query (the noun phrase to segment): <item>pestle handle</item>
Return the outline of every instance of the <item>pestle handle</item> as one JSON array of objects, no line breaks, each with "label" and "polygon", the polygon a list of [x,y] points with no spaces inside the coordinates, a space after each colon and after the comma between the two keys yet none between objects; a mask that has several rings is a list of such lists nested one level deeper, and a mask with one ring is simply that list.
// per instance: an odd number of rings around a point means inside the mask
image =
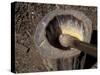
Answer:
[{"label": "pestle handle", "polygon": [[59,40],[62,46],[67,47],[75,48],[80,50],[86,53],[95,57],[97,57],[97,48],[88,43],[78,40],[78,39],[67,34],[61,34],[59,38]]}]

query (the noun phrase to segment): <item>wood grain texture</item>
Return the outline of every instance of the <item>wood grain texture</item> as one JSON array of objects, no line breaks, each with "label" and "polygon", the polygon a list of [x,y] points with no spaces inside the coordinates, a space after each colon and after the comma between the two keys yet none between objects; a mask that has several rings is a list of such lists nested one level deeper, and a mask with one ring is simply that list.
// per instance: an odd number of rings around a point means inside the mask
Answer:
[{"label": "wood grain texture", "polygon": [[[63,9],[61,10],[71,9],[78,10],[83,12],[90,18],[93,23],[92,26],[93,24],[93,29],[96,29],[97,25],[97,21],[96,23],[97,18],[96,11],[97,13],[97,8],[95,7],[79,6],[60,5],[50,4],[34,3],[18,2],[16,2],[15,5],[15,47],[16,45],[15,52],[15,62],[16,68],[15,68],[17,73],[34,72],[46,71],[51,70],[57,70],[57,64],[56,60],[50,60],[42,57],[38,52],[34,44],[34,39],[32,39],[34,36],[35,31],[38,24],[45,15],[51,11],[55,10],[56,9]],[[53,69],[51,67],[52,65]],[[48,66],[45,65],[50,65]],[[31,35],[31,39],[30,37]],[[45,59],[45,63],[44,61]]]}]

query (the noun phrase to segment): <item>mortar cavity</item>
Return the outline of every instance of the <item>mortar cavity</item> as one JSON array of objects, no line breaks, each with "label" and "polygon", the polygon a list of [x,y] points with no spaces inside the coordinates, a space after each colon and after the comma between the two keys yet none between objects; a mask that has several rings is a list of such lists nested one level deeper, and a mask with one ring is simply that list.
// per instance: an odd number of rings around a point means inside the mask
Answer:
[{"label": "mortar cavity", "polygon": [[57,48],[64,50],[68,49],[70,49],[62,46],[61,45],[59,41],[59,36],[62,34],[68,34],[77,38],[82,41],[83,41],[84,34],[83,36],[84,32],[84,26],[82,21],[71,15],[58,15],[54,17],[48,24],[46,28],[46,37],[48,41],[50,44],[51,45]]}]

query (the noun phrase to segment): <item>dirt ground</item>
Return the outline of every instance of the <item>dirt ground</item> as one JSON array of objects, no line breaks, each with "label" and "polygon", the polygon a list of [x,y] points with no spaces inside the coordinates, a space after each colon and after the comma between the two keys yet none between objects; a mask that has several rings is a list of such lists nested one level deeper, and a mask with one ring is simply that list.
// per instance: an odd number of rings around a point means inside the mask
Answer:
[{"label": "dirt ground", "polygon": [[[49,62],[45,59],[38,53],[36,47],[35,49],[34,41],[33,39],[34,35],[37,25],[44,16],[49,12],[56,9],[64,9],[62,10],[72,9],[81,11],[87,15],[91,20],[93,23],[93,29],[96,29],[97,25],[96,20],[97,22],[97,16],[96,11],[97,13],[97,8],[95,7],[78,6],[62,5],[49,4],[33,3],[32,3],[16,2],[15,5],[15,63],[16,67],[15,68],[17,73],[28,72],[33,72],[48,71],[57,70],[57,65],[55,60],[53,60]],[[53,66],[49,64],[53,63]]]}]

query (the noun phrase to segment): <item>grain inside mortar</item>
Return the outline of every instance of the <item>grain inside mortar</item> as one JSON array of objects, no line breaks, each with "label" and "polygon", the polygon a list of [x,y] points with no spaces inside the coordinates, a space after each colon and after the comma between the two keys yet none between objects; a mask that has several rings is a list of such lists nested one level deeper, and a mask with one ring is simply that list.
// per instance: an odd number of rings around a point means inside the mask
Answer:
[{"label": "grain inside mortar", "polygon": [[82,21],[71,15],[58,15],[54,17],[49,23],[46,29],[46,36],[49,42],[49,43],[55,47],[62,49],[67,49],[63,47],[62,47],[60,43],[59,42],[59,36],[62,34],[68,34],[72,36],[77,38],[78,39],[82,41],[84,40],[84,27],[82,26],[84,26]]}]

